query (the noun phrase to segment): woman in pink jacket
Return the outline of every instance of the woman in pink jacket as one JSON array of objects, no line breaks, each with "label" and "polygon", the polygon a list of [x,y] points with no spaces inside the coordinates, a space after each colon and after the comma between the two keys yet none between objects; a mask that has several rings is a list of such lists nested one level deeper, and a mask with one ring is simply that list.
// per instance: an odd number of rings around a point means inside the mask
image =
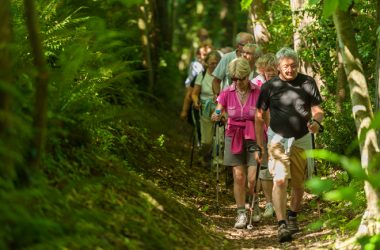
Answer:
[{"label": "woman in pink jacket", "polygon": [[[257,147],[255,140],[254,122],[256,107],[256,103],[260,93],[260,88],[249,81],[249,76],[251,69],[247,60],[243,58],[237,58],[230,63],[228,68],[229,73],[232,77],[232,84],[219,95],[217,99],[218,103],[216,109],[221,111],[225,110],[228,116],[227,129],[225,135],[224,165],[233,167],[234,188],[234,195],[237,207],[237,215],[236,222],[234,227],[241,229],[246,227],[248,222],[247,213],[245,206],[246,190],[246,168],[248,168],[248,180],[251,194],[253,192],[253,188],[255,184],[255,179],[257,168],[257,161],[258,157],[257,152],[253,153]],[[221,118],[219,112],[214,112],[212,116],[212,120],[217,121]]]}]

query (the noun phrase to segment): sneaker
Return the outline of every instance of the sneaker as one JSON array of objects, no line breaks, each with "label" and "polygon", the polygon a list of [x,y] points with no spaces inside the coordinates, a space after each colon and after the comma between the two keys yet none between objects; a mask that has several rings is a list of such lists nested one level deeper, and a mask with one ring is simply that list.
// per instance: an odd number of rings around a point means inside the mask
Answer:
[{"label": "sneaker", "polygon": [[247,221],[247,215],[245,211],[243,212],[238,212],[238,214],[236,218],[236,221],[234,227],[238,229],[242,229],[246,228],[247,223],[248,219]]},{"label": "sneaker", "polygon": [[252,218],[253,222],[259,222],[261,219],[261,214],[260,209],[257,202],[256,202],[253,212],[253,216]]},{"label": "sneaker", "polygon": [[278,228],[278,238],[280,243],[287,241],[293,240],[292,239],[292,234],[288,228],[286,224],[281,224]]},{"label": "sneaker", "polygon": [[265,210],[263,216],[264,217],[266,218],[273,217],[274,213],[274,209],[272,203],[267,203],[265,206]]},{"label": "sneaker", "polygon": [[297,221],[297,217],[295,217],[289,216],[288,219],[288,227],[289,231],[293,234],[297,233],[299,230],[298,222]]}]

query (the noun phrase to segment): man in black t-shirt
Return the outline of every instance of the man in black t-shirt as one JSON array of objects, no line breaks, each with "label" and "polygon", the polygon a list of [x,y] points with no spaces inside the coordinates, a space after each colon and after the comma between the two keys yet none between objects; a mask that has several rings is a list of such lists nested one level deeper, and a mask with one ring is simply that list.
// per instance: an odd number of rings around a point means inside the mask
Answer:
[{"label": "man in black t-shirt", "polygon": [[[307,168],[307,161],[303,156],[304,150],[312,148],[310,133],[317,133],[321,128],[321,122],[323,118],[323,111],[319,105],[322,101],[318,88],[313,78],[298,72],[299,59],[297,53],[293,50],[289,48],[282,48],[277,53],[279,76],[272,79],[263,85],[261,89],[261,93],[257,103],[256,122],[256,130],[257,142],[263,151],[265,150],[264,143],[264,117],[269,115],[268,142],[268,166],[273,178],[274,185],[273,190],[273,204],[275,209],[278,222],[278,236],[280,242],[291,240],[293,234],[299,230],[297,222],[297,213],[300,208],[304,191],[304,184]],[[287,189],[289,179],[291,188],[291,200],[290,209],[286,215]]]}]

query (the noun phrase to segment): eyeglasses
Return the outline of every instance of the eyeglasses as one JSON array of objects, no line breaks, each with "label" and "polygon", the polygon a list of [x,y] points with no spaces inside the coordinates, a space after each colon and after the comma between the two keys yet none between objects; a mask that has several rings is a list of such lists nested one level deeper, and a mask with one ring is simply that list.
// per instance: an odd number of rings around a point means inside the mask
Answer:
[{"label": "eyeglasses", "polygon": [[246,80],[247,78],[247,76],[246,76],[242,78],[233,77],[231,78],[233,82],[242,81]]},{"label": "eyeglasses", "polygon": [[286,70],[290,68],[290,69],[295,70],[299,67],[298,66],[297,64],[293,64],[289,65],[280,65],[281,69]]}]

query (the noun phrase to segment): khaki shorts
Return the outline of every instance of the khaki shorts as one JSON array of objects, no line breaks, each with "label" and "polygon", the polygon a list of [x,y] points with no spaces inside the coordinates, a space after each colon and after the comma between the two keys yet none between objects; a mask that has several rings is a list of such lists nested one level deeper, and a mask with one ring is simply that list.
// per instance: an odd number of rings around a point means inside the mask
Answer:
[{"label": "khaki shorts", "polygon": [[307,160],[303,156],[304,149],[293,145],[290,149],[289,155],[285,153],[285,150],[282,144],[278,143],[272,144],[268,143],[268,151],[269,155],[268,166],[269,171],[273,177],[273,181],[284,179],[291,179],[291,187],[296,188],[302,188],[304,185],[305,177],[307,166]]}]

